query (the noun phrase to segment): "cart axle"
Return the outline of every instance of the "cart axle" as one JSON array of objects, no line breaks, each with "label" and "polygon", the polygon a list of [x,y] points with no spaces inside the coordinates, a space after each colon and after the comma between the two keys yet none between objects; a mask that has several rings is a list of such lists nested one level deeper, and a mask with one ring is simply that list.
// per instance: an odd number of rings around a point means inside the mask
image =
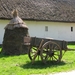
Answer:
[{"label": "cart axle", "polygon": [[50,57],[54,56],[54,52],[48,52],[48,54]]},{"label": "cart axle", "polygon": [[40,50],[38,50],[37,55],[40,55]]}]

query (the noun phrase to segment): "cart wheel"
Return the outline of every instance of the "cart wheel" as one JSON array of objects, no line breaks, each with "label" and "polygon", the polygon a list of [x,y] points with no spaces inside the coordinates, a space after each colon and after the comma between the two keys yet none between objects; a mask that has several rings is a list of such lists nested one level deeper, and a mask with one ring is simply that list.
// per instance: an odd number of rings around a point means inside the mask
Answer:
[{"label": "cart wheel", "polygon": [[40,55],[43,62],[45,63],[49,60],[54,61],[59,61],[57,62],[61,61],[62,55],[62,51],[60,47],[57,43],[50,41],[46,42],[42,47],[42,49],[40,53],[42,55]]},{"label": "cart wheel", "polygon": [[28,53],[28,55],[31,61],[35,59],[36,59],[36,56],[38,61],[39,59],[40,53],[37,47],[31,47]]}]

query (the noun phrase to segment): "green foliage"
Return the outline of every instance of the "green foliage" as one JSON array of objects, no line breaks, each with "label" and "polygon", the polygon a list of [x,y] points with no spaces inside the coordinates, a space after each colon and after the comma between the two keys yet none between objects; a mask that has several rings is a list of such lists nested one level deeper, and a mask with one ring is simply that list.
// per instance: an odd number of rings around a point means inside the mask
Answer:
[{"label": "green foliage", "polygon": [[[67,71],[75,69],[75,57],[74,59],[75,55],[75,51],[67,51],[63,57],[61,62],[59,63],[51,61],[53,62],[50,62],[50,61],[46,64],[42,63],[42,61],[35,61],[34,64],[32,64],[27,54],[25,55],[12,56],[8,56],[6,55],[0,54],[0,75],[24,75],[39,74],[46,74],[46,75],[50,73],[58,72]],[[69,46],[71,45],[68,46],[69,48],[73,46],[74,48],[74,45]]]}]

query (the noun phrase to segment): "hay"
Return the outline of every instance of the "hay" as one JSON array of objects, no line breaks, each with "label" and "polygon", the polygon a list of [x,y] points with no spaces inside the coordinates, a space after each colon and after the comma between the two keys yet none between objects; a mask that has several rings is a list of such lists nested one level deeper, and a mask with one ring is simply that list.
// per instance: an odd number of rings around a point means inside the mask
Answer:
[{"label": "hay", "polygon": [[[30,35],[28,34],[28,29],[26,25],[24,25],[24,22],[20,18],[18,18],[17,14],[16,17],[11,20],[10,23],[5,27],[5,34],[4,34],[4,38],[3,38],[3,48],[2,48],[2,53],[4,53],[4,54],[15,55],[15,54],[24,54],[28,52],[28,47],[24,45],[24,37],[26,37]],[[15,23],[14,26],[13,23]],[[12,22],[12,24],[10,24]],[[21,25],[21,27],[19,25]],[[17,18],[15,19],[15,18]],[[18,25],[16,26],[16,25]],[[18,23],[19,22],[19,23]],[[17,23],[17,24],[16,24]]]}]

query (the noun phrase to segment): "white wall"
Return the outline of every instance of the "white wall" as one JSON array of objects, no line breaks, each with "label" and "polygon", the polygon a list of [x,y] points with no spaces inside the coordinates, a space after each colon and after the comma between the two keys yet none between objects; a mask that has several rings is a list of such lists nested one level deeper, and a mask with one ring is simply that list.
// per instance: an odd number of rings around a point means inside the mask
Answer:
[{"label": "white wall", "polygon": [[[56,39],[61,40],[71,41],[75,41],[75,23],[69,23],[57,22],[53,22],[39,21],[24,21],[27,25],[29,29],[29,32],[30,36],[36,37],[34,36],[39,37],[45,37],[43,38],[47,37]],[[9,23],[9,20],[0,20],[0,43],[1,45],[3,40],[5,29],[4,31],[4,27]],[[48,31],[45,31],[45,26],[48,26]],[[73,32],[71,32],[71,27],[73,27]]]},{"label": "white wall", "polygon": [[4,27],[10,22],[7,20],[0,20],[0,44],[2,44],[4,35],[5,30]]},{"label": "white wall", "polygon": [[[28,21],[30,22],[26,21],[25,21],[27,25],[29,28],[30,37],[31,36],[35,37],[33,36],[40,37],[45,37],[43,38],[48,37],[60,40],[73,41],[75,41],[75,23],[71,23],[57,22],[52,22],[38,21]],[[45,26],[48,26],[48,31],[45,31]],[[71,27],[73,27],[73,32],[71,32]]]}]

